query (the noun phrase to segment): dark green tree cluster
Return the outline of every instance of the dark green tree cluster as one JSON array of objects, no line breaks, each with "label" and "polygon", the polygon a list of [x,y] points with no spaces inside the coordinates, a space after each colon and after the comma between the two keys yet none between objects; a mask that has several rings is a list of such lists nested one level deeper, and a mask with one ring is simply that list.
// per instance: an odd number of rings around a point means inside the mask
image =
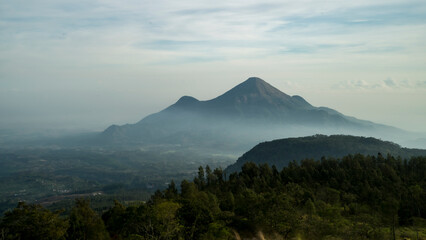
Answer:
[{"label": "dark green tree cluster", "polygon": [[[2,239],[29,239],[37,228],[37,239],[162,239],[242,239],[246,238],[273,239],[426,239],[426,157],[417,157],[406,160],[389,156],[379,156],[350,155],[340,159],[324,158],[320,161],[304,160],[299,163],[292,162],[280,171],[274,166],[246,163],[239,173],[226,174],[220,168],[212,170],[209,166],[199,168],[198,174],[192,182],[183,181],[179,192],[173,181],[165,191],[157,191],[148,202],[133,204],[126,206],[116,201],[113,207],[104,212],[100,218],[90,208],[87,201],[78,200],[69,217],[60,217],[58,212],[53,213],[38,206],[21,204],[14,210],[6,213],[1,223]],[[399,229],[412,229],[404,233]]]},{"label": "dark green tree cluster", "polygon": [[65,217],[60,215],[61,212],[52,212],[39,205],[35,204],[29,205],[21,201],[16,208],[11,211],[6,212],[0,223],[0,239],[3,240],[55,240],[65,239],[86,240],[97,240],[110,239],[103,222],[101,218],[94,212],[90,206],[89,201],[82,199],[77,199],[75,205],[72,209],[70,215]]}]

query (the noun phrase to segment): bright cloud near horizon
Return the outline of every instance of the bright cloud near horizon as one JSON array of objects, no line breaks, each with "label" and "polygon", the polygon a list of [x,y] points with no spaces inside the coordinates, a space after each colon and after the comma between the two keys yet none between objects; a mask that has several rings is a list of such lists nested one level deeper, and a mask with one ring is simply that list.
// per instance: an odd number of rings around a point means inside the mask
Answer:
[{"label": "bright cloud near horizon", "polygon": [[179,1],[161,0],[156,1],[132,0],[115,1],[109,0],[38,0],[6,0],[0,2],[0,129],[17,128],[24,126],[47,128],[75,128],[101,130],[111,124],[133,123],[172,104],[183,95],[190,95],[202,100],[216,97],[251,76],[258,76],[289,95],[300,95],[315,106],[327,106],[348,115],[413,131],[426,131],[426,4],[425,0],[329,1],[304,0],[300,1],[249,1],[233,0],[227,1],[183,0]]}]

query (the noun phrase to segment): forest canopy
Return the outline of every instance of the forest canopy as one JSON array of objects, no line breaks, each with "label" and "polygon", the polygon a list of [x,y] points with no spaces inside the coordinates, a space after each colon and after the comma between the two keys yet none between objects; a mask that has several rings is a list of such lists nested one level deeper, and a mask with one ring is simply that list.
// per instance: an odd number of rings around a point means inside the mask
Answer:
[{"label": "forest canopy", "polygon": [[14,209],[7,212],[1,220],[1,239],[34,239],[28,236],[37,236],[38,239],[241,239],[254,237],[268,239],[426,239],[426,157],[415,157],[405,160],[388,155],[367,156],[359,155],[349,155],[338,159],[323,158],[319,161],[308,159],[299,162],[292,162],[281,170],[267,164],[257,165],[251,162],[245,163],[240,171],[227,176],[220,168],[212,169],[208,166],[199,168],[198,174],[192,181],[182,180],[179,190],[173,181],[165,191],[157,191],[148,202],[130,203],[115,202],[113,207],[98,213],[92,210],[87,200],[78,199],[70,213],[52,212],[38,205],[21,203]]}]

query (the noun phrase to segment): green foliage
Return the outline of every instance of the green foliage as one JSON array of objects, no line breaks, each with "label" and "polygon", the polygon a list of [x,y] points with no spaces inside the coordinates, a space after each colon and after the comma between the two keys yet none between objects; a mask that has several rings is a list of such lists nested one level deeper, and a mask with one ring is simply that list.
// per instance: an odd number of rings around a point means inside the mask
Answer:
[{"label": "green foliage", "polygon": [[30,240],[35,239],[44,240],[65,239],[65,236],[68,225],[67,220],[59,216],[59,212],[55,212],[53,213],[39,205],[28,205],[21,201],[16,208],[11,211],[6,212],[4,217],[1,221],[0,227],[1,231],[1,239],[15,239],[24,240],[26,239]]},{"label": "green foliage", "polygon": [[156,229],[159,234],[158,239],[171,239],[178,235],[182,227],[179,222],[179,220],[176,216],[177,212],[181,207],[181,205],[177,203],[165,201],[165,202],[160,203],[153,206],[154,218],[157,224]]},{"label": "green foliage", "polygon": [[228,240],[235,239],[231,229],[227,227],[225,223],[221,221],[216,221],[211,223],[210,223],[207,230],[204,234],[202,234],[200,238],[206,240]]},{"label": "green foliage", "polygon": [[68,236],[70,239],[81,240],[100,240],[109,239],[108,233],[102,220],[90,207],[89,201],[82,199],[76,199],[75,207],[71,210],[70,219],[70,225],[68,231]]},{"label": "green foliage", "polygon": [[[246,163],[240,172],[231,174],[226,180],[221,169],[200,168],[198,176],[191,182],[185,180],[181,182],[180,193],[172,181],[166,190],[156,192],[147,203],[141,202],[129,205],[115,201],[114,206],[103,212],[102,219],[92,210],[87,200],[77,200],[69,216],[68,239],[115,239],[119,240],[134,239],[154,240],[207,239],[251,239],[255,238],[274,239],[398,239],[426,239],[426,157],[418,157],[406,160],[389,156],[365,156],[358,154],[346,156],[340,159],[322,158],[320,162],[308,158],[299,163],[293,162],[280,171],[265,164]],[[19,222],[12,219],[35,219],[49,223],[37,225],[39,239],[63,239],[68,224],[66,220],[40,206],[24,204],[7,213],[1,223],[4,239],[26,239],[21,231],[34,231],[35,220]],[[57,237],[46,237],[49,232],[55,233]]]}]

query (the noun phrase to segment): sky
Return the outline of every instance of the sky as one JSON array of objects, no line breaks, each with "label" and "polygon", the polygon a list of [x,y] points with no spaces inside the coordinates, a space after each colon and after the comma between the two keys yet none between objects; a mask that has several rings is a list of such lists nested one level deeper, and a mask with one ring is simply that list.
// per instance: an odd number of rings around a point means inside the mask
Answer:
[{"label": "sky", "polygon": [[327,106],[348,115],[409,130],[426,132],[426,0],[375,0],[341,1],[303,0],[294,1],[244,0],[211,1],[201,0],[158,0],[154,1],[136,0],[0,0],[0,129],[72,129],[100,131],[112,124],[133,123],[172,104],[185,94],[201,100],[212,99],[252,76],[259,77],[289,95],[299,95],[315,106]]}]

